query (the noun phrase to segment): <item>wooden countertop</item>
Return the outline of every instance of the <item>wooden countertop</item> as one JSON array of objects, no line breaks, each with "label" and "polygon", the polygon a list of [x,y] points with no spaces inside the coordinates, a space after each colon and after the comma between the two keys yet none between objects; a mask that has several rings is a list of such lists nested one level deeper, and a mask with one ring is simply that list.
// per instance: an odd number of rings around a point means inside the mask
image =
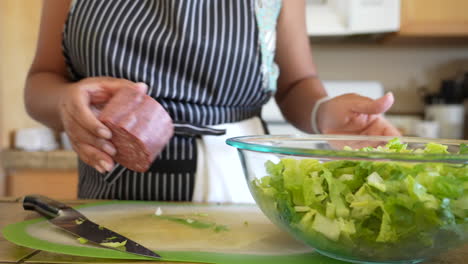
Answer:
[{"label": "wooden countertop", "polygon": [[[0,235],[0,263],[51,263],[58,264],[81,263],[97,263],[101,264],[114,263],[119,263],[123,264],[130,263],[141,263],[139,264],[149,263],[154,264],[155,262],[119,260],[99,259],[93,258],[79,257],[50,253],[18,246],[7,241]],[[0,230],[9,224],[26,220],[37,218],[37,214],[33,212],[24,211],[20,203],[20,198],[0,198],[0,226]],[[458,249],[454,250],[423,263],[425,264],[462,264],[467,263],[468,257],[468,244]],[[93,202],[88,200],[71,200],[62,202],[73,206]]]}]

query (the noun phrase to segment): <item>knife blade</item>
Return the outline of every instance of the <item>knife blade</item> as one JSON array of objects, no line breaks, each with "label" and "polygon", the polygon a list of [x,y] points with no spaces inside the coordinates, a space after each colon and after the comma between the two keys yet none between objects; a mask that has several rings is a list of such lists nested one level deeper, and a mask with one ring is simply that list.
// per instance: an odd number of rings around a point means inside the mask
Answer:
[{"label": "knife blade", "polygon": [[41,195],[29,195],[24,197],[23,202],[23,208],[26,210],[36,211],[47,218],[49,222],[62,229],[74,235],[87,240],[99,246],[142,256],[160,259],[161,256],[147,248],[126,237],[93,222],[78,211],[64,204]]}]

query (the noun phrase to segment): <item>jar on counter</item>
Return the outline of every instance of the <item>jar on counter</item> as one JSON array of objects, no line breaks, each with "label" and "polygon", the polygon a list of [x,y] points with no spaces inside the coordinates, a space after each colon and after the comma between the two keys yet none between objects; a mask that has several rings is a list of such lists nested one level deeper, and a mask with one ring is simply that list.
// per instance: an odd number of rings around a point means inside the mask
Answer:
[{"label": "jar on counter", "polygon": [[426,97],[425,116],[426,120],[437,122],[439,127],[439,138],[456,139],[464,139],[465,108],[463,103],[464,97],[464,92],[460,84],[454,80],[443,80],[440,93]]}]

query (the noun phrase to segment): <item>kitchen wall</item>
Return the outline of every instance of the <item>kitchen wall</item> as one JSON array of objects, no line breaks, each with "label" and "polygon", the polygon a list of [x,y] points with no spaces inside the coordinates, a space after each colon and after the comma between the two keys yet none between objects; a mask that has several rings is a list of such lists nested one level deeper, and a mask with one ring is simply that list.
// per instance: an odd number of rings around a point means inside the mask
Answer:
[{"label": "kitchen wall", "polygon": [[426,85],[431,92],[437,90],[441,79],[446,78],[451,78],[458,73],[468,72],[468,45],[435,45],[431,46],[425,45],[393,45],[387,44],[383,45],[375,44],[358,45],[334,44],[312,44],[314,59],[322,79],[327,80],[376,80],[382,82],[386,90],[394,92],[397,100],[391,112],[396,113],[422,113],[423,105],[418,95],[418,88]]},{"label": "kitchen wall", "polygon": [[11,132],[19,128],[36,126],[37,124],[28,117],[23,106],[23,92],[24,82],[26,75],[34,54],[39,23],[40,11],[42,1],[37,0],[29,1],[7,0],[1,0],[0,3],[0,145],[0,149],[9,145],[11,136]]},{"label": "kitchen wall", "polygon": [[[37,0],[29,1],[7,0],[1,0],[0,3],[0,157],[2,149],[10,146],[11,134],[16,129],[26,127],[36,126],[36,122],[32,121],[27,115],[23,106],[23,88],[25,76],[33,57],[38,28],[40,9],[42,1]],[[5,195],[6,188],[5,173],[2,167],[2,159],[0,158],[0,197]]]}]

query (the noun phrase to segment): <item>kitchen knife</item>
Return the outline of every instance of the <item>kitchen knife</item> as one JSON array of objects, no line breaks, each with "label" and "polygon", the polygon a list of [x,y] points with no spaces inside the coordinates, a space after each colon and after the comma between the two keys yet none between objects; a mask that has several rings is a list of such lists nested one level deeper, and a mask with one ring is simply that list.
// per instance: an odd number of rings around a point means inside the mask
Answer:
[{"label": "kitchen knife", "polygon": [[87,240],[102,247],[110,248],[116,250],[152,258],[161,258],[161,256],[139,244],[119,234],[97,224],[91,221],[78,211],[62,203],[40,195],[29,195],[24,197],[23,202],[23,208],[26,210],[32,210],[37,212],[46,217],[50,223],[79,237]]}]

